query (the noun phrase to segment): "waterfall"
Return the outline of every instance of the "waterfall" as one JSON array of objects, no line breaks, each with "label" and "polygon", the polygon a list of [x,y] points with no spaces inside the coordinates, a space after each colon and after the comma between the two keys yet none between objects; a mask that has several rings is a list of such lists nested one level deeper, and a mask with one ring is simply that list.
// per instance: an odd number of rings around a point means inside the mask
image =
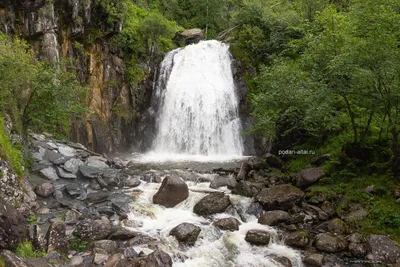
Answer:
[{"label": "waterfall", "polygon": [[157,116],[156,123],[157,130],[152,152],[191,155],[200,155],[209,156],[228,155],[239,156],[243,154],[243,145],[240,133],[242,129],[238,113],[238,101],[235,91],[235,87],[231,67],[231,56],[229,52],[229,46],[220,42],[212,40],[177,49],[168,53],[162,63],[158,80],[153,94],[152,107]]}]

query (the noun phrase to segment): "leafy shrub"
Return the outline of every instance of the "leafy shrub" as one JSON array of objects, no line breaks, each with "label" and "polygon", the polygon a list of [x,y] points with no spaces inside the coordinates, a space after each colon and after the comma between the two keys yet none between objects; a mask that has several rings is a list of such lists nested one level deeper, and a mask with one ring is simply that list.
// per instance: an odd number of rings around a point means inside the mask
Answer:
[{"label": "leafy shrub", "polygon": [[39,251],[40,250],[34,250],[34,249],[31,242],[29,241],[25,241],[18,245],[18,246],[16,250],[16,255],[22,258],[44,258],[46,255],[46,253],[44,249]]}]

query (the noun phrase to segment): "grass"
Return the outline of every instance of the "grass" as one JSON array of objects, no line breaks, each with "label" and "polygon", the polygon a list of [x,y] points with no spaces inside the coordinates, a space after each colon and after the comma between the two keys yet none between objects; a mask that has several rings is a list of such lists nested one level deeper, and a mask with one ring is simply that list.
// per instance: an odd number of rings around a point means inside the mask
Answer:
[{"label": "grass", "polygon": [[5,131],[4,126],[4,120],[0,115],[0,158],[2,158],[6,160],[10,163],[11,167],[15,172],[18,176],[23,177],[23,160],[21,152],[12,145]]},{"label": "grass", "polygon": [[90,241],[79,239],[81,238],[79,238],[74,237],[69,240],[69,245],[71,250],[82,251],[84,251],[86,248],[89,242]]},{"label": "grass", "polygon": [[46,253],[44,249],[42,250],[34,250],[34,249],[31,242],[29,241],[25,241],[18,245],[18,246],[16,250],[16,255],[22,258],[44,258],[46,255]]}]

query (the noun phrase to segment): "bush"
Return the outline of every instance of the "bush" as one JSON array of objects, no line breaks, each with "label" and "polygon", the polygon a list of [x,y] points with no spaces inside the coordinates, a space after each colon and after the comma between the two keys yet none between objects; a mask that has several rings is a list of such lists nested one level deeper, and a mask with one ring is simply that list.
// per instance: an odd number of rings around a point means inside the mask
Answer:
[{"label": "bush", "polygon": [[10,164],[12,169],[14,170],[16,174],[20,176],[20,177],[23,176],[23,160],[21,152],[15,148],[14,148],[5,132],[4,125],[4,121],[2,117],[0,115],[0,158],[7,160]]},{"label": "bush", "polygon": [[40,250],[34,250],[34,249],[31,242],[29,241],[24,241],[23,243],[19,244],[16,250],[16,255],[22,258],[44,258],[46,255],[46,253],[44,249]]}]

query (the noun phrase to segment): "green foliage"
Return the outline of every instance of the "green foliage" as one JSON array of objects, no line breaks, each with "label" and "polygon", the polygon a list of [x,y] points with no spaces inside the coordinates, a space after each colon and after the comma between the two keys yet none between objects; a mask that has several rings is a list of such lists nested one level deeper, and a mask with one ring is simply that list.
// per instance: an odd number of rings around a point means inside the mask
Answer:
[{"label": "green foliage", "polygon": [[34,250],[32,243],[29,241],[25,241],[18,245],[18,246],[16,250],[16,255],[22,258],[44,258],[46,255],[46,253],[44,249],[39,251],[40,250]]},{"label": "green foliage", "polygon": [[74,237],[69,240],[69,245],[71,250],[82,251],[84,251],[86,248],[89,242],[90,241],[79,239],[81,238],[79,238]]},{"label": "green foliage", "polygon": [[27,223],[29,224],[36,223],[37,221],[37,219],[34,213],[31,213],[27,219]]},{"label": "green foliage", "polygon": [[2,257],[0,257],[0,267],[7,267],[5,266],[6,260],[6,259]]},{"label": "green foliage", "polygon": [[12,168],[16,173],[18,175],[21,177],[23,176],[23,162],[22,155],[21,151],[17,149],[14,147],[6,134],[4,127],[4,121],[2,117],[0,115],[0,158],[7,160],[10,164]]},{"label": "green foliage", "polygon": [[32,52],[26,43],[16,38],[11,40],[6,36],[0,34],[0,112],[7,112],[12,116],[17,132],[25,134],[28,128],[37,131],[46,131],[60,136],[67,135],[70,127],[70,117],[73,115],[78,115],[85,112],[84,104],[86,89],[80,85],[73,73],[72,65],[67,62],[62,62],[59,66],[54,67],[47,63],[36,60]]}]

